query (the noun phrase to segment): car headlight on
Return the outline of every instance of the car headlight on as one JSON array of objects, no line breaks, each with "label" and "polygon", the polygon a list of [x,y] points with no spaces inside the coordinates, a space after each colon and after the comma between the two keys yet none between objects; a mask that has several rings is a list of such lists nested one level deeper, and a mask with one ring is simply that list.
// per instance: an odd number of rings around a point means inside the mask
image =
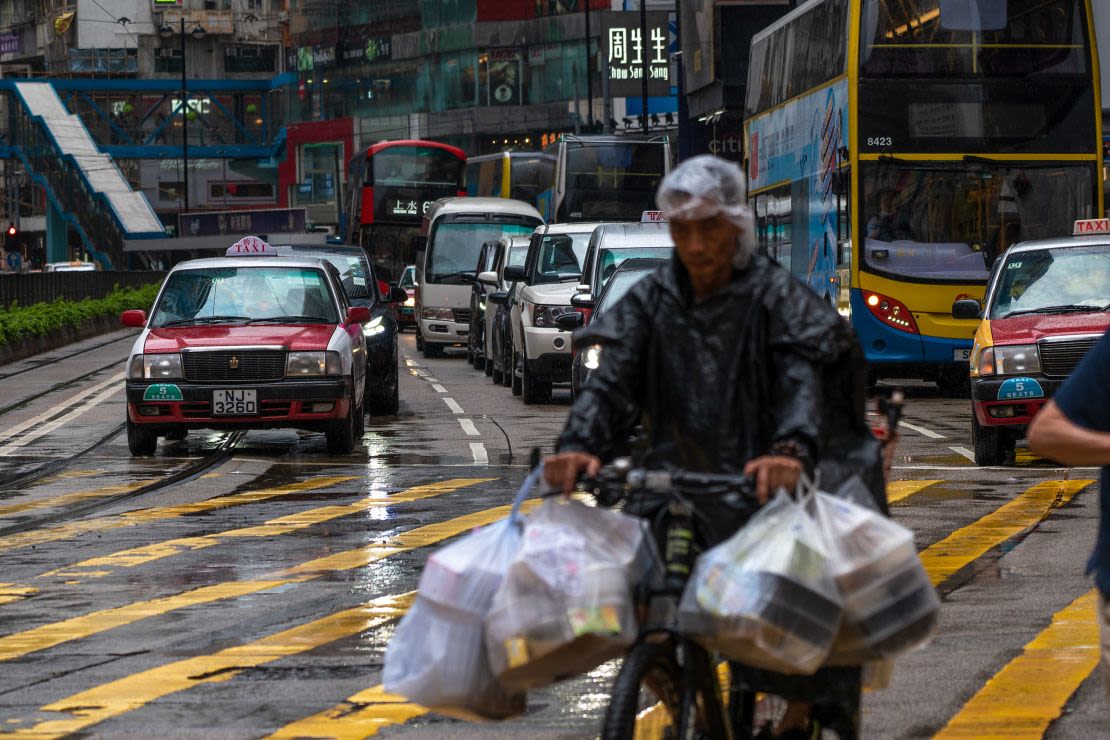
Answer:
[{"label": "car headlight on", "polygon": [[403,305],[410,308],[415,306],[415,298],[412,296],[410,296],[404,301]]},{"label": "car headlight on", "polygon": [[383,323],[383,316],[378,316],[373,318],[367,323],[363,325],[363,332],[366,337],[372,337],[377,336],[385,332],[386,328]]},{"label": "car headlight on", "polygon": [[532,325],[539,328],[558,328],[557,320],[560,316],[572,313],[578,310],[571,306],[560,306],[540,305],[536,304],[532,306]]},{"label": "car headlight on", "polygon": [[594,345],[587,348],[583,354],[583,364],[585,368],[592,371],[597,370],[600,364],[600,359],[602,351],[602,347],[598,345]]},{"label": "car headlight on", "polygon": [[427,320],[432,320],[453,321],[453,310],[449,308],[427,307],[422,307],[421,318]]},{"label": "car headlight on", "polygon": [[984,348],[979,355],[978,371],[980,376],[999,375],[1019,375],[1033,373],[1039,373],[1041,369],[1037,345],[1013,345],[1011,346],[996,346]]},{"label": "car headlight on", "polygon": [[318,377],[340,375],[342,371],[342,367],[338,353],[331,351],[312,351],[310,352],[291,352],[287,355],[286,372],[287,377]]},{"label": "car headlight on", "polygon": [[170,354],[142,354],[136,355],[131,359],[128,372],[129,378],[134,379],[163,380],[178,379],[182,378],[181,354],[176,353]]}]

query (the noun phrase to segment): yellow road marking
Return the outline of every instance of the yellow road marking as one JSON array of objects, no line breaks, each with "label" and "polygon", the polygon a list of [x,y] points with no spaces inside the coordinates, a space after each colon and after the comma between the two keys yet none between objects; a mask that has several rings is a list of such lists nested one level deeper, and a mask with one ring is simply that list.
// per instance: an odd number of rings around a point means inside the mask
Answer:
[{"label": "yellow road marking", "polygon": [[1065,481],[1047,481],[1034,486],[999,508],[973,523],[954,532],[947,537],[922,551],[921,558],[933,584],[938,585],[997,545],[1013,537],[1042,520],[1055,508],[1064,505],[1079,492],[1094,482],[1093,480],[1069,480]]},{"label": "yellow road marking", "polygon": [[117,552],[104,556],[90,559],[43,574],[38,577],[101,577],[114,572],[110,570],[96,570],[102,568],[133,567],[185,552],[202,549],[220,544],[227,538],[262,537],[279,536],[338,518],[359,514],[373,508],[387,507],[399,503],[429,498],[470,486],[497,480],[494,478],[460,478],[414,487],[393,495],[370,496],[350,504],[320,507],[270,520],[260,525],[234,529],[201,536],[178,538]]},{"label": "yellow road marking", "polygon": [[75,694],[43,707],[41,711],[67,713],[70,717],[43,721],[32,727],[17,729],[0,737],[13,738],[32,736],[38,738],[56,738],[77,732],[106,720],[132,711],[163,697],[201,684],[228,681],[243,670],[309,651],[328,643],[382,626],[399,618],[408,607],[415,594],[411,593],[379,598],[363,606],[341,611],[320,619],[244,644],[222,650],[212,654],[185,659],[146,670]]},{"label": "yellow road marking", "polygon": [[[219,583],[168,596],[98,611],[0,637],[0,660],[8,660],[104,632],[111,629],[188,606],[206,604],[272,589],[291,584],[310,581],[327,574],[363,566],[390,556],[435,543],[505,517],[512,507],[506,505],[473,513],[442,523],[414,529],[378,544],[312,560],[297,566],[266,574],[255,580]],[[529,510],[539,504],[539,499],[525,502],[524,509]]]},{"label": "yellow road marking", "polygon": [[403,723],[413,718],[426,714],[429,709],[409,702],[403,697],[386,693],[383,686],[377,685],[357,693],[340,703],[324,711],[289,724],[269,736],[266,740],[296,740],[300,738],[332,738],[336,740],[355,740],[375,735],[384,727]]},{"label": "yellow road marking", "polygon": [[155,478],[136,482],[131,484],[113,485],[46,498],[30,501],[0,506],[0,516],[34,510],[58,507],[82,501],[88,499],[103,497],[129,492],[159,480]]},{"label": "yellow road marking", "polygon": [[915,494],[928,487],[943,482],[939,480],[907,480],[903,481],[892,481],[887,484],[887,502],[892,504],[898,502]]},{"label": "yellow road marking", "polygon": [[0,583],[0,604],[5,604],[20,600],[39,591],[37,588],[29,587],[11,583]]},{"label": "yellow road marking", "polygon": [[1018,738],[1041,738],[1052,721],[1059,717],[1066,702],[1098,664],[1100,659],[1100,643],[1096,612],[1098,605],[1097,593],[1092,589],[1055,614],[1050,625],[1025,646],[1022,652],[986,683],[935,737],[944,740],[952,738],[1009,739]]},{"label": "yellow road marking", "polygon": [[101,475],[109,472],[104,469],[89,469],[87,470],[80,470],[64,471],[40,480],[39,483],[43,484],[55,482],[62,480],[90,477]]},{"label": "yellow road marking", "polygon": [[149,508],[69,523],[0,537],[0,551],[35,545],[72,538],[86,533],[99,532],[198,513],[247,504],[255,503],[295,493],[322,488],[357,479],[357,476],[334,476],[330,477],[319,477],[288,485],[221,496],[193,503],[176,506]]}]

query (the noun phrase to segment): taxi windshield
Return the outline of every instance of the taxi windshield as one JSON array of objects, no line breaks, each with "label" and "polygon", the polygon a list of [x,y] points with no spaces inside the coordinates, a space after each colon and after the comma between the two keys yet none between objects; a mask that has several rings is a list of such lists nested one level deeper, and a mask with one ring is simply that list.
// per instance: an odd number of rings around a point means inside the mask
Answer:
[{"label": "taxi windshield", "polygon": [[571,234],[550,234],[543,237],[532,277],[533,284],[555,283],[581,279],[582,266],[591,236],[590,231]]},{"label": "taxi windshield", "polygon": [[334,324],[338,322],[336,309],[323,272],[319,269],[300,267],[228,267],[181,270],[170,275],[152,317],[151,327],[166,327],[229,323],[313,323]]},{"label": "taxi windshield", "polygon": [[991,319],[1027,314],[1047,314],[1077,312],[1093,312],[1105,310],[1110,302],[1110,244],[1023,251],[1011,254],[1002,266],[990,312]]}]

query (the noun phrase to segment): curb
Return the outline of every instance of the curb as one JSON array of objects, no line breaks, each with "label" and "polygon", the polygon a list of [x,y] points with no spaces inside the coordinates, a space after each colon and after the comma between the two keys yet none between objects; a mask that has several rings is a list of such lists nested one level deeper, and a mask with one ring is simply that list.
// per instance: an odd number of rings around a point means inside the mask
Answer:
[{"label": "curb", "polygon": [[45,336],[28,337],[0,345],[0,365],[9,364],[45,352],[120,329],[119,316],[114,314],[97,317],[89,320],[78,327],[66,326]]}]

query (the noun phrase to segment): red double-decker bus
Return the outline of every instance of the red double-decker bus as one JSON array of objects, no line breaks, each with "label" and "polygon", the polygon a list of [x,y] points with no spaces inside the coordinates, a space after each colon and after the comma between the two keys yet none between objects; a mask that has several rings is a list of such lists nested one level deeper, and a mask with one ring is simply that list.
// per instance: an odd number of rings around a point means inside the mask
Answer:
[{"label": "red double-decker bus", "polygon": [[392,281],[398,279],[406,266],[415,262],[414,237],[418,235],[422,217],[432,202],[440,198],[466,195],[465,172],[466,154],[458,148],[433,141],[413,140],[379,142],[353,158],[349,166],[345,239],[350,243],[364,246],[381,276]]}]

